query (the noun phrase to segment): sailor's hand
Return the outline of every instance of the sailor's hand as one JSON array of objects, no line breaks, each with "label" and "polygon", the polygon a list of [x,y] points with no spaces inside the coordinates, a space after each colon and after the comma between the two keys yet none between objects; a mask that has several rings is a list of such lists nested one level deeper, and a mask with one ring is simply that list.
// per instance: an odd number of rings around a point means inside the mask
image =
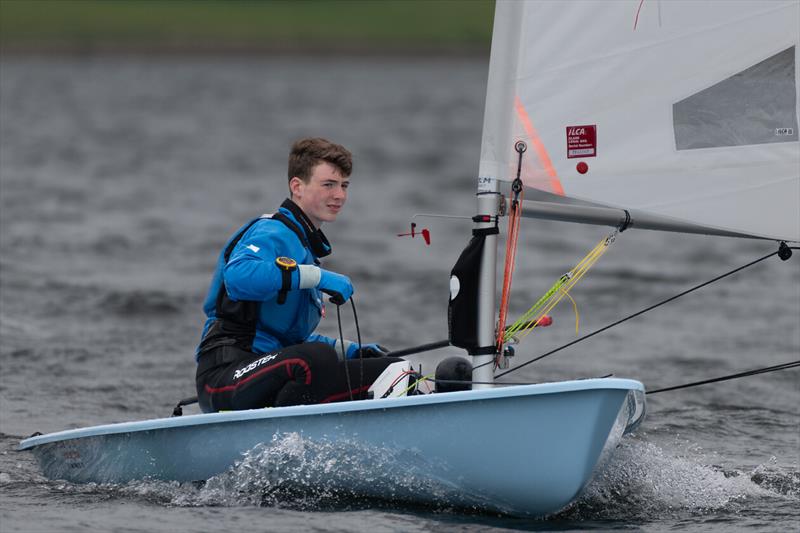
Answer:
[{"label": "sailor's hand", "polygon": [[331,302],[337,305],[342,305],[353,295],[354,288],[350,279],[346,276],[330,271],[319,269],[320,273],[320,278],[317,286],[321,291],[331,295]]},{"label": "sailor's hand", "polygon": [[360,345],[360,356],[359,353],[359,346],[357,343],[353,343],[348,351],[348,358],[376,358],[388,356],[389,351],[388,349],[378,344],[368,344]]}]

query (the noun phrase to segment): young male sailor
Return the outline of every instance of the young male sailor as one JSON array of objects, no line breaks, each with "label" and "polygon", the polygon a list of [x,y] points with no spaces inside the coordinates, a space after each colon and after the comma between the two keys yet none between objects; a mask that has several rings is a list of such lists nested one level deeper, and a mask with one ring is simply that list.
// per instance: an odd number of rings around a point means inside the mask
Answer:
[{"label": "young male sailor", "polygon": [[229,241],[221,251],[204,306],[207,317],[201,342],[197,349],[196,385],[201,409],[207,412],[329,402],[364,398],[367,389],[388,365],[400,359],[385,357],[385,350],[376,344],[360,345],[345,340],[344,350],[348,361],[342,361],[340,341],[313,333],[323,313],[322,291],[339,297],[340,304],[350,298],[354,290],[349,277],[321,268],[319,259],[331,254],[331,246],[320,228],[323,222],[333,222],[345,204],[352,166],[351,153],[343,147],[321,138],[308,138],[297,141],[291,148],[288,170],[290,196],[274,215],[264,215],[245,224]]}]

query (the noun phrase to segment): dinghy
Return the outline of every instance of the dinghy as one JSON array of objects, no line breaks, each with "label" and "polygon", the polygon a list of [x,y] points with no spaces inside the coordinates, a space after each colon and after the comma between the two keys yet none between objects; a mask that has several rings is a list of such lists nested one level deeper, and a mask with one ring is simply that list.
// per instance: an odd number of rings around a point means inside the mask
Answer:
[{"label": "dinghy", "polygon": [[[121,483],[142,479],[189,481],[204,480],[223,473],[257,446],[275,444],[286,438],[299,437],[307,442],[340,450],[359,475],[342,479],[330,471],[319,479],[320,487],[333,491],[409,502],[493,510],[506,513],[542,515],[563,507],[573,500],[588,481],[598,461],[610,453],[626,429],[631,430],[643,415],[643,388],[638,382],[619,379],[598,379],[349,402],[194,415],[73,430],[30,438],[22,442],[21,449],[32,449],[47,477],[78,482]],[[499,445],[504,449],[489,462],[476,460],[476,455]],[[389,472],[399,477],[397,485],[375,484]],[[400,481],[414,479],[412,486]]]},{"label": "dinghy", "polygon": [[[196,415],[101,426],[36,436],[23,440],[19,449],[33,451],[46,476],[76,482],[122,483],[142,479],[201,481],[227,472],[255,450],[268,449],[290,439],[327,446],[356,463],[358,475],[344,476],[328,471],[307,473],[312,482],[327,490],[411,502],[531,516],[553,514],[574,501],[613,452],[620,438],[640,425],[645,413],[644,386],[633,379],[601,378],[529,385],[500,386],[493,379],[509,360],[504,314],[513,268],[513,247],[507,247],[503,296],[499,305],[496,298],[498,237],[501,219],[545,218],[613,227],[605,246],[630,228],[800,242],[800,190],[797,100],[798,2],[731,1],[714,3],[642,1],[509,2],[497,0],[472,238],[451,273],[450,344],[464,348],[473,361],[472,390],[327,404]],[[523,185],[558,196],[585,202],[523,202]],[[515,331],[542,324],[539,310],[514,325]],[[552,290],[551,296],[564,293],[574,271]],[[375,483],[388,476],[415,483]],[[509,200],[500,190],[512,182]]]}]

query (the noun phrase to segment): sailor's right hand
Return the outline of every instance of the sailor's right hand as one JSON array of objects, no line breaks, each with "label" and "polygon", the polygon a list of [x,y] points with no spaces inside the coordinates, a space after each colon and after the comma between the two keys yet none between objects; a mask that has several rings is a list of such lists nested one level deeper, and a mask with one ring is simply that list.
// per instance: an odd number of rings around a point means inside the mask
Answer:
[{"label": "sailor's right hand", "polygon": [[337,305],[342,305],[353,295],[354,288],[350,279],[346,276],[330,271],[320,269],[320,279],[317,286],[321,291],[331,295],[331,302]]}]

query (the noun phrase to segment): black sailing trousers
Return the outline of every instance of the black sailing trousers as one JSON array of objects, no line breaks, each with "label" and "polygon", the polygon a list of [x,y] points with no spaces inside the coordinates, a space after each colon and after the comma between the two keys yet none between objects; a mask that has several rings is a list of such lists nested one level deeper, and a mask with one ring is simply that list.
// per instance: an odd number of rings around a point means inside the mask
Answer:
[{"label": "black sailing trousers", "polygon": [[205,412],[215,412],[225,410],[240,410],[306,404],[328,403],[353,399],[364,399],[369,388],[386,367],[402,359],[392,357],[353,359],[344,362],[340,361],[334,348],[324,343],[303,343],[260,355],[231,346],[222,346],[209,350],[201,356],[197,369],[196,382],[200,407]]}]

